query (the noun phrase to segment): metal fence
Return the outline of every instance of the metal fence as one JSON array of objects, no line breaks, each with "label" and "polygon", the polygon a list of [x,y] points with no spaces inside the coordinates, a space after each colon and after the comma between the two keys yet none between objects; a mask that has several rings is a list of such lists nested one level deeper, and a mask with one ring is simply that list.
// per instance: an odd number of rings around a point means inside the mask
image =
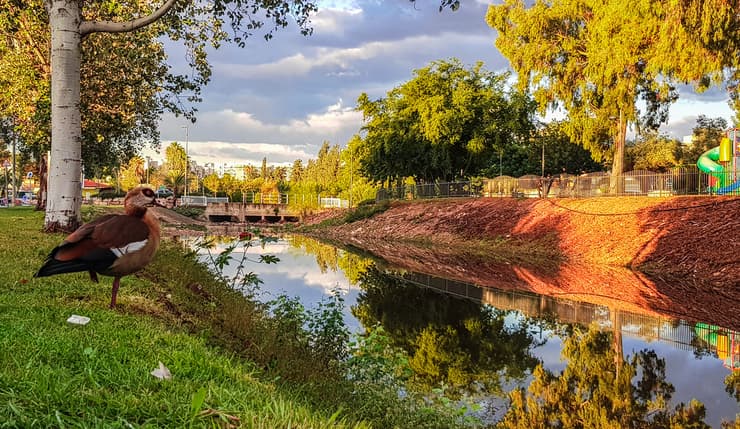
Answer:
[{"label": "metal fence", "polygon": [[736,171],[729,170],[718,175],[710,175],[701,171],[694,165],[674,168],[662,173],[645,170],[627,171],[620,176],[612,177],[609,173],[601,172],[578,175],[564,174],[544,177],[533,175],[527,175],[517,178],[506,176],[500,176],[495,178],[461,182],[420,184],[380,189],[376,195],[376,200],[470,197],[559,197],[563,198],[574,197],[578,198],[606,196],[660,196],[683,195],[740,195],[740,170]]}]

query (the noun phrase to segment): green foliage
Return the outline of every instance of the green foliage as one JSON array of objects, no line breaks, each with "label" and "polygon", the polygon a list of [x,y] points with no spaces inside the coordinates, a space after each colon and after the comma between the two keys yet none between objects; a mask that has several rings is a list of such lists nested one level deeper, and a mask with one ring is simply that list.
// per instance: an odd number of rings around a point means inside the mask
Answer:
[{"label": "green foliage", "polygon": [[387,97],[372,101],[365,93],[358,98],[358,110],[363,112],[366,135],[361,140],[362,149],[355,150],[363,175],[375,182],[397,182],[411,176],[419,183],[450,180],[475,175],[491,164],[501,150],[516,141],[527,138],[533,129],[533,105],[528,96],[514,92],[506,93],[507,74],[498,75],[485,70],[480,63],[466,69],[456,58],[448,61],[436,61],[427,67],[414,71],[414,78],[387,93]]},{"label": "green foliage", "polygon": [[139,156],[134,156],[129,161],[126,166],[121,168],[120,175],[121,190],[128,191],[143,183],[145,179],[144,159]]},{"label": "green foliage", "polygon": [[[252,235],[257,238],[255,243],[252,238],[237,239],[227,243],[225,248],[217,253],[212,253],[217,244],[215,237],[207,237],[200,239],[193,244],[195,251],[205,251],[207,266],[212,269],[216,278],[235,290],[240,291],[251,297],[255,296],[257,286],[263,282],[254,272],[248,270],[247,264],[256,263],[273,264],[279,262],[279,258],[268,254],[259,255],[258,259],[253,259],[248,256],[247,250],[258,243],[263,246],[268,243],[277,241],[275,237],[263,235],[259,230],[254,230]],[[234,273],[227,273],[227,266],[232,269]],[[233,256],[237,253],[241,256]]]},{"label": "green foliage", "polygon": [[362,207],[375,205],[377,203],[376,202],[375,198],[371,198],[369,199],[363,200],[358,203],[357,202],[357,207]]},{"label": "green foliage", "polygon": [[[457,418],[416,398],[412,402],[384,389],[348,381],[337,363],[324,367],[326,354],[314,352],[304,343],[286,340],[292,337],[325,342],[330,353],[342,339],[332,337],[340,332],[341,306],[338,302],[300,314],[285,303],[283,322],[269,316],[268,307],[248,299],[215,277],[192,253],[185,253],[179,244],[164,241],[154,261],[140,275],[123,278],[118,311],[106,309],[110,295],[109,280],[101,277],[101,285],[91,283],[86,273],[29,280],[31,275],[62,236],[40,233],[43,214],[26,207],[0,210],[0,229],[7,232],[0,244],[0,255],[14,263],[0,266],[0,344],[6,352],[0,354],[0,422],[9,427],[153,426],[206,428],[233,425],[256,427],[348,428],[389,427],[450,428],[462,427]],[[174,379],[160,382],[149,374],[158,364],[161,360],[171,371]],[[75,327],[64,322],[70,314],[88,315],[93,320],[86,326]],[[299,326],[290,319],[314,320],[312,330],[284,330],[285,326]]]},{"label": "green foliage", "polygon": [[738,45],[737,4],[720,0],[667,3],[656,7],[654,2],[639,0],[606,3],[587,0],[562,0],[529,3],[518,0],[507,0],[503,4],[490,6],[486,20],[497,32],[496,45],[518,74],[520,89],[529,88],[543,111],[549,108],[561,108],[568,114],[570,126],[567,133],[594,153],[597,159],[609,155],[607,149],[613,141],[617,147],[613,154],[614,170],[621,171],[619,147],[626,134],[627,124],[634,124],[638,134],[653,130],[666,121],[669,107],[678,97],[674,85],[692,82],[697,90],[703,91],[713,84],[725,86],[735,111],[740,111],[740,49]]},{"label": "green foliage", "polygon": [[714,147],[719,146],[721,140],[728,125],[724,118],[709,118],[704,115],[699,115],[692,133],[692,141],[689,147],[682,152],[681,159],[682,163],[688,165],[695,164],[700,156],[706,151]]},{"label": "green foliage", "polygon": [[323,362],[326,367],[343,365],[348,355],[347,345],[351,335],[343,320],[344,300],[339,290],[334,290],[330,296],[319,302],[316,308],[308,311],[307,328],[312,352],[316,355],[318,360]]},{"label": "green foliage", "polygon": [[189,217],[195,219],[201,218],[204,214],[205,210],[201,208],[188,206],[178,206],[171,209],[175,212],[181,215]]},{"label": "green foliage", "polygon": [[349,342],[350,352],[350,357],[347,362],[347,371],[350,378],[359,382],[375,384],[393,390],[398,391],[405,387],[406,381],[410,380],[413,374],[406,354],[401,348],[394,346],[392,340],[381,324],[372,328],[368,328],[366,334],[356,338],[354,342]]},{"label": "green foliage", "polygon": [[[476,427],[479,421],[467,415],[465,411],[474,407],[461,407],[441,393],[431,396],[409,391],[405,397],[399,397],[399,389],[408,387],[403,383],[410,374],[407,359],[399,348],[392,347],[380,328],[366,337],[358,337],[355,342],[350,342],[350,337],[343,320],[343,299],[337,290],[323,301],[315,308],[306,310],[298,298],[282,294],[258,307],[272,315],[268,337],[259,339],[265,365],[270,371],[290,380],[310,379],[315,386],[328,383],[320,392],[306,392],[312,395],[321,394],[324,401],[331,397],[353,410],[352,414],[364,416],[382,427],[448,428],[463,427]],[[328,264],[336,264],[336,248],[318,244],[319,248],[332,249],[334,256],[324,256]],[[232,244],[226,247],[226,253],[233,253]],[[216,259],[215,263],[220,264],[226,256]],[[387,377],[373,378],[377,374],[387,374]],[[259,330],[251,326],[250,331]]]},{"label": "green foliage", "polygon": [[344,215],[343,220],[346,223],[350,223],[369,218],[379,213],[382,213],[390,208],[390,201],[386,200],[380,202],[376,204],[367,204],[359,206],[349,211]]},{"label": "green foliage", "polygon": [[654,133],[650,133],[632,144],[627,146],[626,151],[626,170],[648,170],[658,172],[664,172],[679,164],[679,160],[682,152],[681,145],[679,141]]},{"label": "green foliage", "polygon": [[124,191],[108,190],[104,190],[100,192],[99,191],[98,197],[102,200],[118,198],[123,198],[126,196],[126,192]]},{"label": "green foliage", "polygon": [[733,371],[726,377],[725,382],[725,389],[727,393],[736,399],[739,404],[740,402],[740,371]]},{"label": "green foliage", "polygon": [[545,163],[544,174],[553,176],[563,173],[577,174],[603,170],[603,166],[595,161],[591,153],[567,135],[566,130],[568,126],[565,122],[554,121],[542,126],[530,140],[511,145],[500,152],[499,157],[494,156],[494,162],[482,173],[488,177],[495,177],[501,174],[516,177],[520,177],[526,174],[533,174],[540,175],[542,171],[543,144],[544,148]]},{"label": "green foliage", "polygon": [[[365,400],[362,406],[368,409],[384,406],[398,400],[398,406],[392,406],[380,411],[384,418],[378,423],[383,427],[395,427],[393,422],[401,421],[399,413],[404,411],[410,414],[404,423],[405,427],[430,428],[481,427],[480,421],[467,412],[477,408],[473,402],[465,404],[450,400],[441,389],[423,393],[412,390],[407,382],[412,378],[413,372],[410,367],[407,354],[400,348],[394,345],[391,338],[381,325],[368,329],[368,333],[356,337],[356,341],[350,343],[350,357],[347,362],[347,375],[352,381]],[[404,392],[403,398],[399,398],[399,392]]]},{"label": "green foliage", "polygon": [[322,193],[326,195],[337,195],[339,190],[337,180],[340,169],[340,149],[338,145],[330,146],[329,141],[324,141],[319,151],[315,160],[309,160],[305,169],[301,174],[301,182],[314,187],[316,193]]},{"label": "green foliage", "polygon": [[[621,151],[628,123],[637,123],[641,129],[654,129],[667,120],[667,108],[677,97],[670,81],[653,67],[648,52],[654,28],[648,16],[651,12],[651,3],[638,0],[618,3],[600,3],[587,0],[559,0],[552,2],[537,2],[531,5],[519,0],[507,0],[502,4],[489,7],[487,21],[497,32],[496,45],[503,55],[508,58],[519,78],[519,88],[531,91],[543,112],[550,108],[563,108],[568,115],[568,134],[591,152],[598,161],[605,154],[605,150],[614,140],[616,148],[613,169],[617,174],[623,171]],[[645,102],[646,110],[642,116],[637,107],[638,99]]]},{"label": "green foliage", "polygon": [[208,191],[215,195],[219,192],[220,188],[220,182],[219,177],[215,173],[211,173],[203,178],[203,184]]}]

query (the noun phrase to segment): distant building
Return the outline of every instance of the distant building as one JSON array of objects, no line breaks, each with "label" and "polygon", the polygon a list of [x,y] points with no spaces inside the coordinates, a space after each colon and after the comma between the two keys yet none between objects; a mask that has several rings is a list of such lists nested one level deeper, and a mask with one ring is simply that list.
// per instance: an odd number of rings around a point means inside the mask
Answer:
[{"label": "distant building", "polygon": [[237,165],[223,164],[219,166],[219,171],[218,173],[219,177],[223,177],[225,174],[229,174],[237,180],[242,181],[246,179],[246,175],[244,165]]},{"label": "distant building", "polygon": [[86,179],[85,179],[83,184],[82,195],[83,199],[88,199],[98,195],[101,191],[106,190],[110,190],[114,188],[113,186],[105,183],[101,183]]}]

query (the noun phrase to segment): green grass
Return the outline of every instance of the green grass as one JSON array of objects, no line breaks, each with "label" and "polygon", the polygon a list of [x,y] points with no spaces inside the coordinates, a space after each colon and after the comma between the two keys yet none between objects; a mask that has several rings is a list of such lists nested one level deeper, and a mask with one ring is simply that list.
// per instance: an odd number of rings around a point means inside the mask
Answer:
[{"label": "green grass", "polygon": [[[179,244],[164,240],[154,260],[143,272],[122,278],[116,310],[109,309],[111,278],[100,276],[100,284],[92,283],[85,272],[36,279],[32,277],[50,250],[64,238],[60,234],[42,234],[43,214],[28,208],[0,209],[0,256],[5,263],[0,264],[0,428],[70,427],[74,428],[173,427],[317,428],[452,428],[460,426],[455,411],[428,406],[423,398],[414,402],[399,398],[382,386],[356,385],[346,379],[340,365],[328,364],[327,357],[300,339],[306,337],[292,321],[269,316],[266,306],[249,300],[217,279]],[[172,371],[172,380],[159,380],[150,374],[162,362]],[[65,321],[72,313],[92,318],[86,326],[71,325]],[[86,220],[100,212],[83,209]]]},{"label": "green grass", "polygon": [[[252,361],[213,343],[205,322],[196,323],[197,313],[186,314],[166,299],[169,294],[179,300],[191,290],[185,287],[177,293],[146,279],[157,277],[160,273],[149,271],[139,278],[131,276],[122,281],[119,309],[109,310],[110,279],[102,277],[100,285],[92,284],[85,274],[71,274],[39,279],[31,278],[49,250],[61,240],[61,235],[41,234],[42,214],[26,209],[2,209],[0,213],[0,229],[3,233],[0,249],[4,262],[0,267],[0,427],[219,427],[220,423],[231,422],[243,427],[265,428],[280,427],[363,427],[362,423],[352,424],[304,401],[289,388],[265,380],[263,371]],[[150,375],[161,360],[171,371],[174,379],[162,381]],[[72,314],[87,315],[92,321],[86,326],[69,325],[65,320]],[[176,251],[166,245],[163,254],[153,265],[160,266]],[[212,305],[208,304],[199,310],[205,314]],[[171,281],[187,278],[187,272]]]}]

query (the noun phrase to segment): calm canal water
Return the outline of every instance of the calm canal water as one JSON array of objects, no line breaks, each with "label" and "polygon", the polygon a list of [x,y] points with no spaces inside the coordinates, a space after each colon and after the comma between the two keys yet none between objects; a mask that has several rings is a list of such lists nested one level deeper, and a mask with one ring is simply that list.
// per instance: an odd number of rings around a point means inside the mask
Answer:
[{"label": "calm canal water", "polygon": [[[275,255],[281,260],[276,264],[251,264],[247,267],[261,278],[260,297],[266,300],[279,294],[298,297],[308,309],[338,290],[345,300],[345,322],[352,332],[362,333],[366,326],[382,325],[396,343],[412,355],[437,357],[411,360],[417,375],[431,387],[477,384],[479,392],[489,397],[504,398],[507,391],[517,386],[525,387],[533,380],[532,371],[538,363],[556,374],[566,371],[578,372],[585,360],[591,365],[620,361],[629,363],[634,358],[665,364],[664,380],[675,388],[671,403],[701,401],[707,409],[706,424],[719,429],[723,420],[733,421],[740,410],[738,402],[725,390],[725,380],[740,363],[740,333],[719,327],[611,309],[604,306],[522,292],[497,290],[412,272],[395,270],[383,262],[354,254],[301,236],[291,236],[263,246],[254,245],[246,250],[251,259],[258,259],[261,254]],[[595,332],[604,332],[609,342],[587,352],[577,346]],[[504,399],[491,401],[499,410],[490,412],[488,419],[496,419],[502,414]],[[222,250],[227,244],[220,243],[212,252]],[[576,335],[573,327],[578,327],[585,337]],[[657,378],[664,377],[658,368]]]}]

